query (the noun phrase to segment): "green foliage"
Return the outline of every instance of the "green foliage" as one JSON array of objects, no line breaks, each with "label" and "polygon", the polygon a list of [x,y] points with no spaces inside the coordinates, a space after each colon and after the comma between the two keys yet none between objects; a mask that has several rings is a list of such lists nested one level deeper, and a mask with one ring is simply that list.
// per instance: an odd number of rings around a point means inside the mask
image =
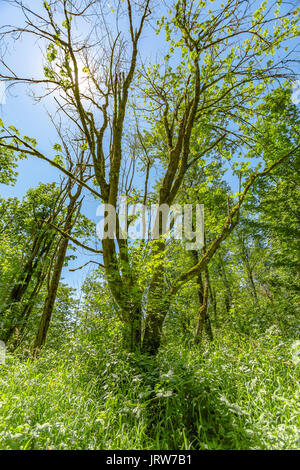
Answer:
[{"label": "green foliage", "polygon": [[[15,183],[17,159],[29,155],[46,160],[85,183],[81,198],[89,184],[99,186],[104,201],[117,202],[119,194],[127,194],[130,204],[164,202],[205,205],[205,249],[185,252],[185,240],[140,240],[103,243],[103,257],[88,260],[100,266],[87,277],[79,293],[61,282],[58,287],[47,342],[38,360],[32,360],[32,346],[46,301],[63,232],[54,230],[54,224],[87,243],[95,236],[95,226],[80,212],[81,202],[76,201],[68,223],[76,213],[73,228],[64,223],[75,186],[41,185],[28,191],[23,200],[0,200],[0,334],[10,332],[6,365],[0,365],[0,446],[4,449],[296,449],[299,445],[298,401],[299,357],[299,147],[299,112],[291,100],[287,59],[281,57],[281,49],[299,34],[298,17],[300,9],[286,15],[280,4],[226,1],[211,8],[207,1],[177,0],[157,23],[157,35],[164,29],[167,51],[161,63],[148,64],[136,71],[139,33],[135,24],[141,5],[128,10],[133,53],[131,61],[123,55],[126,34],[104,47],[99,60],[98,38],[94,46],[72,34],[71,24],[73,13],[79,25],[82,14],[65,11],[64,21],[52,2],[43,2],[47,43],[44,73],[49,93],[55,88],[55,97],[65,100],[59,111],[65,111],[69,127],[65,138],[64,119],[57,127],[62,143],[54,143],[52,158],[38,151],[36,139],[22,135],[16,127],[0,125],[0,183]],[[212,326],[214,341],[195,343],[195,330],[204,307],[204,292],[208,295],[206,318]],[[268,177],[255,180],[258,171],[267,168],[294,150]],[[248,188],[247,201],[232,221],[231,210],[243,197],[243,187]],[[194,278],[184,276],[203,254],[204,262]],[[134,98],[132,124],[126,118],[128,94]],[[148,333],[154,349],[148,349],[154,356],[140,353]],[[64,252],[58,260],[67,263],[77,255]],[[222,243],[214,253],[211,247],[218,238]],[[77,124],[80,136],[72,132]],[[123,146],[126,137],[130,148]]]},{"label": "green foliage", "polygon": [[296,386],[299,375],[299,362],[296,343],[285,340],[274,327],[254,340],[234,333],[220,333],[213,345],[203,345],[202,349],[188,348],[170,342],[157,358],[125,354],[117,346],[113,347],[110,338],[99,323],[98,336],[88,340],[84,332],[68,340],[60,349],[60,356],[53,350],[45,350],[38,362],[9,355],[5,366],[1,366],[1,409],[0,432],[2,449],[244,449],[296,449],[298,445],[298,430],[297,426],[299,391]]},{"label": "green foliage", "polygon": [[1,144],[3,141],[1,138],[1,134],[4,132],[2,120],[0,118],[0,184],[14,184],[16,180],[17,174],[16,170],[17,166],[17,159],[14,151],[10,149],[1,146]]}]

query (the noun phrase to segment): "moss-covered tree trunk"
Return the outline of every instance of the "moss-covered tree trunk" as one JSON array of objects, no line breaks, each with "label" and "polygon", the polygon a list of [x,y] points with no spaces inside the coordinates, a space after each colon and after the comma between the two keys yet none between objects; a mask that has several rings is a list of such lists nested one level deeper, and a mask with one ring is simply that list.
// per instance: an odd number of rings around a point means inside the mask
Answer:
[{"label": "moss-covered tree trunk", "polygon": [[63,232],[67,235],[61,239],[55,259],[54,265],[43,310],[34,344],[34,354],[36,357],[45,343],[51,319],[57,294],[57,292],[66,255],[69,242],[69,238],[68,238],[76,220],[76,204],[81,192],[81,188],[80,186],[74,196],[69,195],[70,199],[69,206],[68,204],[66,219],[63,228]]},{"label": "moss-covered tree trunk", "polygon": [[32,279],[36,272],[41,263],[43,258],[47,257],[50,251],[53,240],[52,238],[47,237],[46,232],[41,233],[34,240],[29,258],[21,270],[16,282],[11,291],[3,309],[1,315],[4,324],[1,329],[0,334],[0,339],[7,343],[17,328],[19,328],[21,324],[22,326],[24,309],[20,308],[25,295],[27,292]]},{"label": "moss-covered tree trunk", "polygon": [[[210,341],[214,340],[213,339],[213,334],[210,319],[208,313],[208,304],[209,282],[209,275],[208,270],[206,267],[204,274],[205,275],[204,286],[202,284],[201,272],[198,275],[198,280],[199,284],[198,291],[199,302],[200,306],[196,330],[195,335],[195,344],[201,344],[203,335],[203,331],[205,331]],[[201,281],[199,282],[200,277]]]}]

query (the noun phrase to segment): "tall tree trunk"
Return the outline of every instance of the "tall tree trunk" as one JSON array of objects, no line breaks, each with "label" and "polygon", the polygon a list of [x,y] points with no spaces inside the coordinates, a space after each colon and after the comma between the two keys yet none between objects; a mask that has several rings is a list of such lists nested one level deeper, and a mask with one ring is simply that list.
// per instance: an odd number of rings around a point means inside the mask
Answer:
[{"label": "tall tree trunk", "polygon": [[[34,344],[34,355],[38,356],[39,352],[45,343],[51,319],[56,298],[59,284],[64,263],[69,242],[69,238],[66,236],[61,239],[55,260],[47,295]],[[79,187],[75,195],[73,197],[69,192],[70,201],[67,210],[66,219],[63,228],[63,232],[67,235],[69,235],[76,220],[76,214],[74,218],[74,215],[76,208],[76,204],[81,192],[81,187]]]},{"label": "tall tree trunk", "polygon": [[214,337],[211,322],[210,317],[208,311],[208,301],[209,299],[208,294],[210,290],[210,279],[209,274],[208,267],[206,267],[205,274],[205,278],[207,278],[208,291],[207,296],[207,303],[205,321],[205,329],[207,336],[210,341],[213,341]]},{"label": "tall tree trunk", "polygon": [[165,292],[164,294],[163,289],[161,285],[161,289],[152,287],[151,295],[148,299],[147,304],[147,309],[144,334],[142,342],[142,348],[143,352],[151,355],[155,355],[157,353],[161,343],[162,330],[165,317],[168,311],[169,303],[167,298],[164,298]]},{"label": "tall tree trunk", "polygon": [[[141,296],[135,279],[127,257],[127,249],[126,240],[123,240],[124,246],[121,245],[120,252],[120,258],[118,261],[115,249],[114,240],[107,238],[102,240],[103,254],[103,258],[106,276],[110,290],[116,302],[120,309],[123,326],[123,344],[126,349],[132,352],[141,348],[142,320],[142,315]],[[122,265],[121,271],[119,265]]]},{"label": "tall tree trunk", "polygon": [[[1,311],[0,315],[3,316],[7,310],[11,308],[15,304],[20,301],[26,290],[30,282],[32,274],[37,263],[37,256],[41,245],[43,240],[40,234],[39,234],[34,238],[33,242],[29,257],[22,267],[12,288],[6,301],[4,306]],[[34,262],[35,257],[36,261]]]},{"label": "tall tree trunk", "polygon": [[[198,291],[199,305],[200,305],[198,318],[195,336],[195,343],[200,344],[202,340],[203,331],[204,329],[210,341],[213,341],[213,334],[210,319],[208,313],[208,303],[209,285],[210,287],[208,268],[206,267],[204,271],[204,286],[202,280],[202,275],[200,271],[198,272],[197,277]],[[197,251],[192,251],[193,261],[196,265],[199,261],[199,256]]]},{"label": "tall tree trunk", "polygon": [[19,311],[18,310],[31,282],[32,277],[41,261],[41,257],[45,257],[50,251],[53,239],[48,240],[42,237],[38,236],[34,242],[32,251],[30,257],[25,264],[24,268],[19,276],[16,284],[13,288],[7,301],[4,308],[1,313],[3,317],[6,311],[10,311],[5,319],[5,323],[7,323],[7,327],[1,329],[0,335],[0,339],[6,342],[10,339],[15,330],[22,322],[22,314],[23,310]]},{"label": "tall tree trunk", "polygon": [[220,253],[220,251],[218,255],[219,261],[219,271],[221,275],[225,289],[225,306],[228,313],[231,308],[232,304],[232,295],[229,281],[228,281],[224,264],[224,262]]},{"label": "tall tree trunk", "polygon": [[[208,305],[208,272],[206,268],[205,273],[205,278],[203,291],[200,292],[200,285],[198,288],[198,293],[200,302],[200,306],[198,320],[195,335],[195,343],[199,345],[202,341],[203,331],[206,321],[207,317]],[[201,277],[201,273],[199,273],[198,278],[199,280],[199,274]]]},{"label": "tall tree trunk", "polygon": [[48,293],[46,298],[42,315],[39,325],[38,330],[34,344],[34,351],[38,353],[38,352],[42,347],[45,343],[48,330],[55,302],[62,271],[69,241],[68,238],[63,238],[61,241],[60,246],[58,250],[55,264],[53,270],[49,287]]},{"label": "tall tree trunk", "polygon": [[147,306],[144,335],[142,343],[142,349],[146,354],[155,355],[158,351],[161,341],[162,331],[164,320],[168,311],[170,303],[170,298],[166,294],[164,286],[164,276],[163,253],[165,249],[165,242],[160,240],[155,245],[155,252],[158,256],[161,255],[161,260],[155,270],[150,282],[147,301]]},{"label": "tall tree trunk", "polygon": [[32,312],[33,308],[35,304],[35,298],[39,293],[45,280],[47,273],[45,269],[43,273],[41,269],[37,276],[37,281],[28,301],[24,306],[20,316],[21,320],[20,321],[20,326],[18,329],[18,335],[14,338],[13,343],[11,346],[11,349],[14,350],[20,346],[24,339],[24,332],[26,328],[29,318]]},{"label": "tall tree trunk", "polygon": [[249,282],[252,295],[257,304],[259,303],[257,293],[256,286],[254,281],[253,270],[250,264],[249,260],[247,256],[245,256],[244,259],[245,267],[246,265],[247,274]]},{"label": "tall tree trunk", "polygon": [[210,281],[209,283],[209,293],[212,304],[213,310],[213,314],[214,322],[217,322],[217,300],[216,291],[214,287],[212,287]]},{"label": "tall tree trunk", "polygon": [[141,308],[139,304],[135,305],[130,308],[129,313],[127,311],[128,321],[124,322],[123,329],[123,343],[125,348],[131,352],[135,352],[141,348],[141,341],[142,319],[142,313]]}]

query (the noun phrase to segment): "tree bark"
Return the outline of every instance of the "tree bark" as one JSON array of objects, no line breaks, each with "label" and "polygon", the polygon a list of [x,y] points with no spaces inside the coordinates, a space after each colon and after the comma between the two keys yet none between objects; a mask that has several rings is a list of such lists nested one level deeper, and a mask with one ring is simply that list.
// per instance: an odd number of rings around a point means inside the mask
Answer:
[{"label": "tree bark", "polygon": [[224,264],[224,262],[220,253],[218,254],[219,262],[219,269],[223,282],[225,289],[225,303],[226,311],[229,312],[231,308],[232,304],[232,295],[229,281],[228,281],[226,272]]},{"label": "tree bark", "polygon": [[[154,245],[156,254],[162,258],[158,261],[158,266],[155,267],[153,275],[150,282],[147,301],[147,305],[145,325],[145,329],[142,344],[142,348],[143,352],[152,355],[156,354],[160,346],[162,333],[163,323],[168,311],[170,303],[170,299],[165,291],[164,280],[164,264],[163,262],[165,246],[165,241],[159,240]],[[158,233],[162,233],[160,229]]]},{"label": "tree bark", "polygon": [[17,281],[11,292],[3,310],[2,309],[1,316],[4,317],[6,311],[11,310],[5,319],[8,324],[6,328],[1,328],[0,339],[5,342],[8,342],[15,330],[19,325],[23,318],[22,313],[24,311],[19,312],[18,309],[27,291],[33,276],[38,266],[41,262],[41,258],[48,255],[53,241],[52,237],[50,240],[45,239],[45,233],[44,236],[38,235],[34,240],[30,256],[17,280]]},{"label": "tree bark", "polygon": [[[197,277],[198,291],[199,305],[200,305],[197,325],[195,335],[195,343],[200,345],[202,338],[204,329],[210,341],[213,341],[213,334],[210,320],[208,312],[208,299],[210,283],[209,280],[209,275],[207,265],[204,271],[204,286],[203,284],[201,271],[199,271]],[[195,264],[199,262],[199,256],[197,251],[193,251],[193,260]]]},{"label": "tree bark", "polygon": [[[59,284],[64,263],[69,242],[69,237],[63,237],[59,245],[52,273],[51,280],[49,285],[48,292],[45,302],[43,311],[38,328],[37,334],[34,343],[34,356],[37,357],[41,349],[45,343],[51,319],[57,294]],[[66,220],[63,229],[63,233],[69,234],[74,225],[76,218],[74,215],[76,208],[76,202],[80,195],[81,191],[81,187],[79,187],[75,195],[70,197],[70,201],[67,210]]]}]

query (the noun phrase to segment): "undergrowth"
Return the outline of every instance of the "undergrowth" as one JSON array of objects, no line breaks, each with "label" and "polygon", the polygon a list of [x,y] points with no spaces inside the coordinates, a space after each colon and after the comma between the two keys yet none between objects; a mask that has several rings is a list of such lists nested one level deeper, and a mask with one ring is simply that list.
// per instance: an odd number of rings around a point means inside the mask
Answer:
[{"label": "undergrowth", "polygon": [[96,342],[74,338],[63,345],[57,353],[46,348],[38,361],[23,357],[7,355],[6,364],[0,366],[1,387],[0,398],[0,449],[179,449],[299,449],[299,415],[298,411],[299,395],[299,342],[284,341],[274,326],[254,340],[232,333],[223,333],[211,344],[205,344],[200,348],[169,344],[162,348],[158,357],[154,358],[123,353],[118,346],[108,346],[104,341]]}]

